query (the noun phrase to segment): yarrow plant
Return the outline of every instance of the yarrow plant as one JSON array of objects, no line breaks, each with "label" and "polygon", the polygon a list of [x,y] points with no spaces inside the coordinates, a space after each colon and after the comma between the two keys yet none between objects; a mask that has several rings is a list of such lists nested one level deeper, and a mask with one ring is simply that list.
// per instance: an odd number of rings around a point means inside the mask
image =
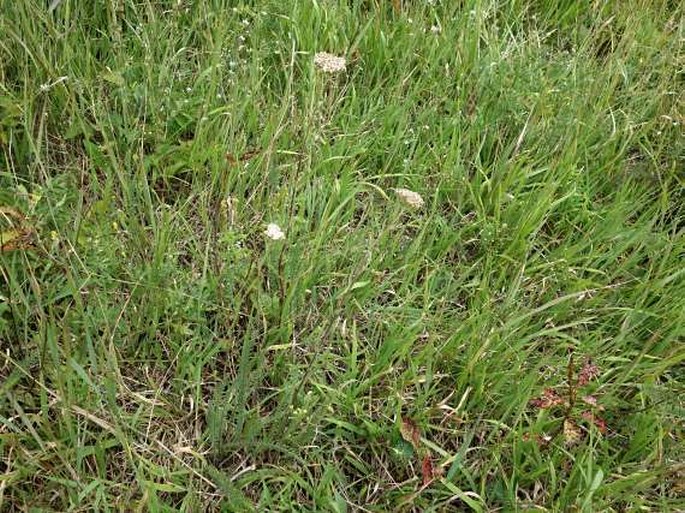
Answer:
[{"label": "yarrow plant", "polygon": [[285,234],[278,225],[273,223],[269,223],[264,233],[265,236],[273,240],[281,240],[285,239]]},{"label": "yarrow plant", "polygon": [[314,61],[315,66],[320,70],[326,73],[334,73],[341,72],[346,70],[346,61],[345,57],[341,57],[325,52],[320,52],[315,54]]},{"label": "yarrow plant", "polygon": [[420,194],[417,193],[408,189],[400,188],[395,188],[394,191],[403,203],[408,206],[414,209],[419,209],[424,206],[424,201]]}]

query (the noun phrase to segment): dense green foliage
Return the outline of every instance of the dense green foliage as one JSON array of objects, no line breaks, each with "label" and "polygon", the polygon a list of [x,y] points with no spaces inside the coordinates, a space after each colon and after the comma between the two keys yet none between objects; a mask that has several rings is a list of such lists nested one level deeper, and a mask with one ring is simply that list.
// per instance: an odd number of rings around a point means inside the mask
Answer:
[{"label": "dense green foliage", "polygon": [[[320,0],[255,2],[116,0],[109,2],[0,0],[0,286],[0,511],[683,511],[685,310],[684,13],[677,1],[406,1],[400,13],[389,2]],[[347,57],[347,71],[326,74],[313,64],[316,51]],[[416,190],[426,202],[420,209],[405,206],[393,188]],[[264,235],[267,223],[278,223],[286,237],[275,241]],[[585,365],[597,369],[583,388],[578,381]]]}]

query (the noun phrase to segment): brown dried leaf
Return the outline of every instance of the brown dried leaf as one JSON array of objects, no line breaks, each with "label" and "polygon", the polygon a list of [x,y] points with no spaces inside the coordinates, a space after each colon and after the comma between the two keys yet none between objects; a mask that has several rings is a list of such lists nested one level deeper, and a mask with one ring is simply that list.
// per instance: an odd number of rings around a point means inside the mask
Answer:
[{"label": "brown dried leaf", "polygon": [[240,156],[240,161],[243,162],[249,161],[261,153],[262,150],[259,148],[255,148],[257,149],[252,149],[245,152]]},{"label": "brown dried leaf", "polygon": [[476,92],[471,92],[468,97],[467,101],[467,105],[465,111],[466,117],[471,118],[476,111],[478,100]]},{"label": "brown dried leaf", "polygon": [[240,162],[246,162],[250,160],[259,154],[262,150],[258,148],[256,149],[252,149],[245,152],[238,156],[235,155],[229,152],[225,153],[225,157],[227,161],[231,166],[235,165]]},{"label": "brown dried leaf", "polygon": [[15,229],[10,229],[8,230],[0,231],[0,247],[4,248],[7,245],[14,242],[22,237],[22,231]]},{"label": "brown dried leaf", "polygon": [[544,390],[542,397],[532,399],[529,404],[534,407],[544,409],[550,408],[556,406],[563,405],[565,401],[556,391],[550,388]]},{"label": "brown dried leaf", "polygon": [[4,207],[0,206],[0,216],[5,219],[13,218],[21,223],[25,220],[25,216],[18,210],[14,208],[10,207]]},{"label": "brown dried leaf", "polygon": [[414,448],[418,448],[420,440],[420,431],[416,423],[411,419],[407,417],[402,417],[400,427],[400,432],[403,439],[408,442],[412,444]]},{"label": "brown dried leaf", "polygon": [[428,485],[436,478],[436,474],[430,454],[426,454],[423,458],[422,463],[422,471],[423,487]]},{"label": "brown dried leaf", "polygon": [[[28,224],[24,215],[19,211],[10,207],[0,207],[0,253],[8,252],[23,249],[29,249],[32,245],[32,240],[33,230]],[[6,226],[8,223],[10,228],[2,229],[2,226]]]}]

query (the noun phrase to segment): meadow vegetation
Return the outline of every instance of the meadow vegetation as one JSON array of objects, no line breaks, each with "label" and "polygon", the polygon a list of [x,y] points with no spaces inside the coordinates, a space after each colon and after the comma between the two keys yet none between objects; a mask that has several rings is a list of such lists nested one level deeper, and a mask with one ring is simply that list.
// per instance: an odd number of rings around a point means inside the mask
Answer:
[{"label": "meadow vegetation", "polygon": [[668,1],[474,0],[393,3],[357,0],[157,1],[0,1],[0,511],[612,511],[685,511],[685,385],[685,172],[683,136],[685,15],[681,3]]}]

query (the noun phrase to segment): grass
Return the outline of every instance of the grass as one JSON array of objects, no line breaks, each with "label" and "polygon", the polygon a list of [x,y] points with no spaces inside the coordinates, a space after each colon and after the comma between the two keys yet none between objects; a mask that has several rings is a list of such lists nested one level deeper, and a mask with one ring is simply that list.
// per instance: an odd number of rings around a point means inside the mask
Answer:
[{"label": "grass", "polygon": [[[683,124],[684,11],[676,1],[465,1],[405,2],[402,12],[367,1],[240,2],[62,1],[50,12],[46,2],[2,0],[0,4],[0,405],[0,511],[684,511],[685,275]],[[347,71],[329,75],[314,68],[314,52],[347,56]],[[421,209],[405,206],[393,188],[416,190],[426,202]],[[277,223],[287,236],[279,242],[263,236],[267,223]]]}]

